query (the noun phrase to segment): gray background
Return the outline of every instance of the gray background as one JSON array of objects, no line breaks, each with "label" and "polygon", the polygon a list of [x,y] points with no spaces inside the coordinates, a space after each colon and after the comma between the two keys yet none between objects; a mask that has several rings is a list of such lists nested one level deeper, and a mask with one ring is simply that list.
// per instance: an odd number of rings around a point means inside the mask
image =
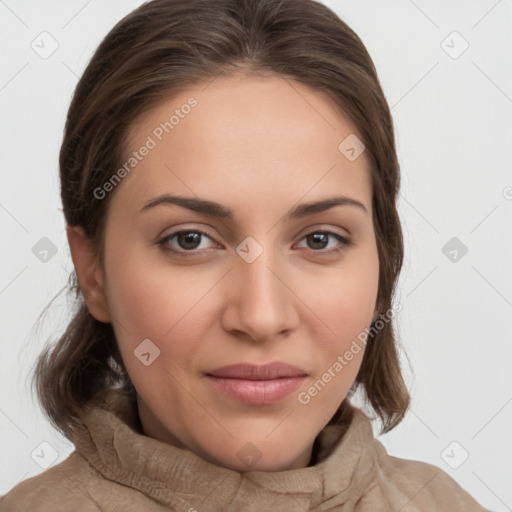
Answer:
[{"label": "gray background", "polygon": [[[412,396],[412,406],[404,421],[394,431],[379,438],[393,456],[427,461],[445,470],[484,506],[496,511],[512,510],[512,448],[510,440],[512,421],[512,343],[511,328],[512,298],[512,169],[510,151],[512,143],[512,0],[453,1],[371,0],[357,1],[333,0],[325,2],[359,34],[374,60],[394,117],[403,182],[399,205],[405,236],[406,258],[396,297],[403,307],[397,321],[403,353],[404,371]],[[33,362],[47,339],[61,333],[69,316],[64,289],[72,267],[60,205],[57,162],[65,116],[75,84],[97,44],[121,17],[139,5],[141,1],[43,1],[0,1],[0,27],[2,70],[0,77],[0,173],[0,226],[2,263],[0,269],[0,319],[2,356],[0,360],[0,495],[22,480],[64,460],[74,447],[50,428],[28,388]],[[39,313],[60,290],[47,318],[36,324]]]}]

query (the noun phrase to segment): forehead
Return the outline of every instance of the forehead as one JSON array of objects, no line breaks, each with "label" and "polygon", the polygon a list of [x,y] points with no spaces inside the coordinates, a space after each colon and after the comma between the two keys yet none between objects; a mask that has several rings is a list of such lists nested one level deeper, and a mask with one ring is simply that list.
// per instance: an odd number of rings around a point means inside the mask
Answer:
[{"label": "forehead", "polygon": [[365,152],[352,162],[338,148],[347,137],[361,137],[356,128],[327,95],[285,77],[233,75],[193,86],[163,101],[140,117],[131,128],[126,159],[145,146],[151,146],[122,183],[121,200],[140,205],[148,199],[164,192],[180,193],[214,199],[225,198],[236,208],[237,202],[248,207],[247,198],[252,198],[257,208],[256,198],[272,200],[276,205],[287,197],[295,202],[307,193],[307,200],[313,200],[333,190],[356,197],[371,210],[371,195],[368,162]]}]

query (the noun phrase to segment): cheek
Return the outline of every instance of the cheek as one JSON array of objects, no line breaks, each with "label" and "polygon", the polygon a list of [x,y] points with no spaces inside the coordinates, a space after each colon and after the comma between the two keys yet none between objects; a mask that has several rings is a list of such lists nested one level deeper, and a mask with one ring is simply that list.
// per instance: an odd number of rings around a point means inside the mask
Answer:
[{"label": "cheek", "polygon": [[112,263],[107,270],[108,280],[108,299],[109,307],[114,316],[114,321],[131,333],[136,333],[149,338],[150,334],[158,338],[165,336],[198,302],[205,292],[206,284],[197,280],[191,272],[185,272],[164,263],[155,264],[155,257],[151,259],[143,253],[153,252],[144,247],[139,254],[135,250],[131,256],[126,254],[122,260],[112,258]]},{"label": "cheek", "polygon": [[200,340],[204,338],[209,325],[208,300],[208,293],[220,278],[205,272],[199,280],[197,273],[181,267],[172,267],[163,263],[155,265],[154,261],[145,261],[142,255],[129,257],[125,251],[125,258],[107,268],[108,282],[108,301],[113,320],[114,329],[123,358],[129,372],[131,367],[137,373],[140,369],[140,362],[135,359],[134,352],[143,341],[149,339],[160,352],[159,358],[151,364],[152,374],[166,361],[166,365],[171,365],[167,370],[173,370],[173,362],[179,362],[179,366],[190,363]]},{"label": "cheek", "polygon": [[[313,310],[329,329],[330,334],[322,338],[324,342],[317,344],[318,364],[316,373],[298,398],[300,403],[306,407],[305,411],[314,411],[314,415],[320,415],[325,422],[331,418],[354,382],[362,362],[365,349],[366,334],[374,315],[378,289],[379,267],[377,250],[366,251],[345,259],[335,278],[323,281],[322,294],[318,288],[318,282],[311,302]],[[310,282],[311,292],[315,289],[314,282]]]},{"label": "cheek", "polygon": [[[297,397],[298,401],[306,416],[312,420],[326,423],[336,411],[353,384],[361,365],[365,349],[365,336],[373,318],[378,287],[378,268],[353,266],[347,265],[334,285],[331,280],[321,295],[317,293],[311,303],[319,318],[317,335],[313,334],[312,339],[322,339],[322,343],[316,343],[315,349],[317,360],[315,373]],[[326,332],[320,324],[328,326],[330,334],[322,337],[319,331]]]},{"label": "cheek", "polygon": [[133,267],[126,262],[111,270],[109,285],[109,306],[112,312],[114,330],[122,358],[132,381],[141,395],[150,402],[156,399],[164,400],[163,390],[173,388],[173,379],[182,376],[182,367],[187,366],[197,348],[189,320],[194,314],[203,289],[196,282],[195,287],[182,276],[177,273],[145,269],[141,263]]},{"label": "cheek", "polygon": [[358,334],[371,324],[375,311],[378,290],[379,268],[378,257],[376,252],[370,250],[356,254],[346,259],[336,276],[332,275],[328,279],[324,280],[322,288],[318,290],[318,283],[310,282],[312,308],[330,329],[333,341],[333,349],[339,351],[350,345],[352,339],[357,338]]}]

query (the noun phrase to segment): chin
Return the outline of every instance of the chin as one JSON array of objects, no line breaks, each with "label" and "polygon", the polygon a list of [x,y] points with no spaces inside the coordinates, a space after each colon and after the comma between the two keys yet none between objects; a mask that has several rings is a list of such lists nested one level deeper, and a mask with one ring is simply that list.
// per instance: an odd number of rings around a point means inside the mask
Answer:
[{"label": "chin", "polygon": [[[274,472],[307,467],[311,454],[309,449],[302,452],[297,452],[297,443],[290,446],[283,442],[276,443],[262,443],[257,441],[253,442],[248,441],[242,443],[236,442],[228,446],[219,444],[219,448],[223,450],[216,453],[205,446],[198,455],[209,462],[236,471],[242,472],[257,471]],[[226,457],[226,451],[233,455]]]}]

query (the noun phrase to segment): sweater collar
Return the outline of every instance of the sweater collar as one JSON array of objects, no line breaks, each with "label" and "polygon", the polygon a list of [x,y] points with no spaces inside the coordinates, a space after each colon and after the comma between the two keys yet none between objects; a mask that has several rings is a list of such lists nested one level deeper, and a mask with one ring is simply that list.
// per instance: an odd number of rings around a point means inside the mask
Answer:
[{"label": "sweater collar", "polygon": [[141,431],[135,402],[119,390],[112,390],[102,404],[88,407],[81,415],[83,426],[76,431],[73,441],[76,449],[104,478],[138,490],[162,505],[180,510],[196,509],[205,512],[224,510],[228,503],[236,510],[261,510],[266,503],[273,510],[313,510],[322,504],[337,506],[356,503],[368,488],[374,476],[376,456],[374,436],[370,419],[360,410],[345,400],[345,417],[350,419],[343,425],[328,424],[318,435],[316,444],[318,448],[316,464],[305,468],[273,472],[252,471],[239,472],[210,463],[188,450],[172,446],[144,435]]}]

